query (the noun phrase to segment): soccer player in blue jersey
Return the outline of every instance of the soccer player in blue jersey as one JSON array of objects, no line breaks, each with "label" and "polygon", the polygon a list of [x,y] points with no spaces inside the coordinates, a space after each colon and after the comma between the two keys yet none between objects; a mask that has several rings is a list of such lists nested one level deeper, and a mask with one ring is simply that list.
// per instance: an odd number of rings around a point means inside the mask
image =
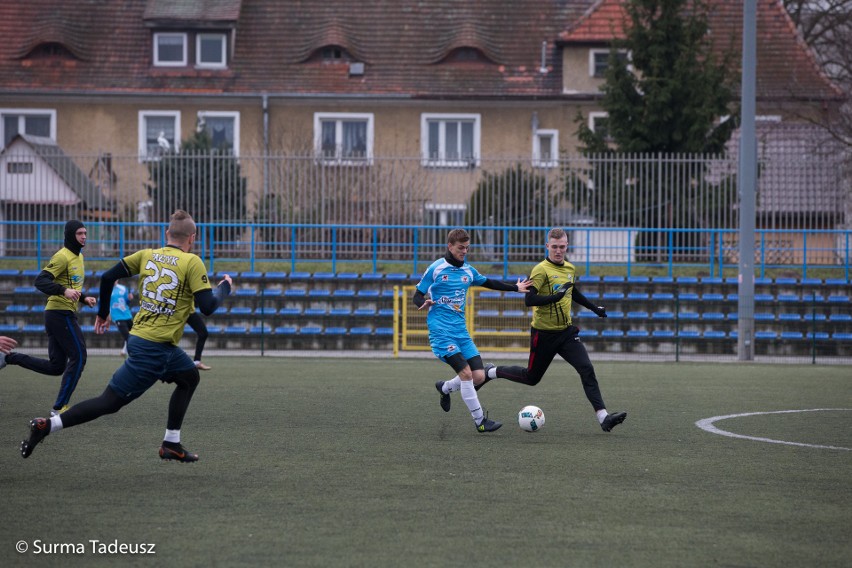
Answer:
[{"label": "soccer player in blue jersey", "polygon": [[472,286],[480,286],[494,290],[526,292],[530,284],[529,279],[519,280],[514,284],[488,279],[464,260],[470,248],[470,235],[463,229],[458,228],[450,231],[447,238],[448,248],[446,255],[429,266],[417,286],[412,299],[418,309],[428,308],[427,323],[432,350],[436,357],[451,366],[458,375],[450,381],[437,381],[436,386],[441,394],[441,407],[449,411],[449,393],[460,389],[462,399],[468,407],[478,432],[491,432],[500,428],[502,423],[489,419],[480,404],[474,383],[481,384],[485,379],[482,359],[466,328],[465,311],[467,291]]},{"label": "soccer player in blue jersey", "polygon": [[127,286],[117,282],[113,290],[110,301],[110,317],[112,321],[116,326],[123,338],[125,343],[120,351],[120,356],[127,357],[126,343],[129,338],[129,333],[132,327],[132,319],[133,317],[130,306],[130,302],[133,298],[133,294],[129,290]]},{"label": "soccer player in blue jersey", "polygon": [[104,415],[116,412],[143,394],[158,381],[175,384],[175,388],[169,401],[165,435],[159,451],[161,459],[192,463],[199,459],[198,455],[187,450],[181,445],[181,425],[199,381],[199,372],[192,360],[178,345],[188,317],[197,307],[206,315],[212,314],[230,293],[232,280],[227,274],[213,291],[209,282],[207,270],[200,258],[190,252],[196,237],[196,224],[188,213],[179,209],[171,217],[168,229],[166,246],[158,249],[144,249],[123,258],[101,277],[99,308],[95,323],[95,334],[102,334],[110,328],[109,301],[116,280],[139,274],[140,309],[134,319],[127,346],[128,357],[100,396],[78,403],[62,414],[47,418],[35,418],[30,421],[29,438],[21,443],[22,458],[29,457],[37,445],[49,434],[94,420]]}]

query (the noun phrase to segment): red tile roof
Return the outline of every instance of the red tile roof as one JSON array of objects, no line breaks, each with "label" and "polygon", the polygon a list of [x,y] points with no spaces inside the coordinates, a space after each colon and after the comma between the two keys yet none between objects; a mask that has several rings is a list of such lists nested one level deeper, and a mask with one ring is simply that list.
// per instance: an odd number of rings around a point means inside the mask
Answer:
[{"label": "red tile roof", "polygon": [[[317,0],[80,0],[21,0],[0,3],[0,93],[171,94],[254,94],[262,92],[296,96],[328,95],[458,99],[495,98],[562,98],[561,41],[578,41],[571,34],[592,33],[598,12],[611,9],[614,0],[604,0],[584,18],[593,0],[429,0],[391,0],[364,2]],[[789,85],[797,85],[796,97],[817,98],[836,96],[797,37],[776,0],[760,0],[759,85],[761,96],[790,96]],[[152,27],[167,21],[194,21],[207,29],[216,22],[224,24],[237,15],[233,58],[225,71],[152,67]],[[719,4],[714,29],[737,37],[741,28],[740,0],[711,0]],[[320,49],[335,44],[366,65],[364,75],[350,75],[348,62],[332,63],[315,56]],[[70,54],[64,57],[32,57],[33,49],[47,42],[63,45]],[[451,57],[459,48],[474,48],[481,56],[469,59]],[[547,73],[540,73],[542,41],[545,45]]]},{"label": "red tile roof", "polygon": [[[763,98],[828,99],[844,96],[840,88],[832,84],[818,64],[813,53],[803,41],[780,0],[757,0],[757,96]],[[630,24],[621,0],[598,0],[577,22],[560,34],[559,39],[562,44],[607,43],[614,37],[623,38],[625,27]],[[720,51],[732,49],[739,54],[742,46],[743,22],[743,0],[708,0],[711,6],[708,22],[716,48]],[[735,60],[738,64],[742,63],[740,58]]]}]

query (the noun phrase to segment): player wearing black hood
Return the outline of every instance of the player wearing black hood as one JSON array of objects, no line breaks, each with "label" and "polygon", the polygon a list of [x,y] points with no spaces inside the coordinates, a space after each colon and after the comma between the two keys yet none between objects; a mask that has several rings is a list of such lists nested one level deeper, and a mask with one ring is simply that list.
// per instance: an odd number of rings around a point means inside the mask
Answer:
[{"label": "player wearing black hood", "polygon": [[61,386],[51,416],[65,410],[81,376],[87,360],[86,344],[76,316],[80,301],[94,308],[97,300],[93,297],[83,297],[83,290],[85,273],[82,249],[86,244],[87,232],[83,222],[76,220],[66,222],[64,233],[64,247],[55,254],[33,283],[37,289],[49,297],[44,311],[45,329],[48,336],[48,360],[14,352],[5,355],[5,363],[20,366],[43,374],[55,376],[62,375]]}]

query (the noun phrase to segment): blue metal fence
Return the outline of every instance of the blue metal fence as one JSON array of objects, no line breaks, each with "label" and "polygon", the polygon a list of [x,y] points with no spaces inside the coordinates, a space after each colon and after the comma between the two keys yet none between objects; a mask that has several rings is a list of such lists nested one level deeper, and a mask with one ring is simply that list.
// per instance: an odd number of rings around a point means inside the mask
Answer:
[{"label": "blue metal fence", "polygon": [[[362,268],[360,272],[381,272],[385,265],[409,266],[412,274],[418,274],[445,251],[446,226],[281,224],[200,223],[195,249],[213,272],[221,262],[245,262],[250,271],[264,271],[266,265],[286,263],[292,271],[322,264],[335,273],[341,263]],[[600,273],[602,267],[623,268],[628,276],[639,269],[652,267],[672,276],[684,268],[697,269],[713,277],[737,271],[738,263],[738,232],[734,229],[654,229],[595,227],[569,228],[569,259],[585,274]],[[778,230],[760,229],[755,232],[755,265],[758,278],[775,268],[797,272],[804,279],[816,269],[830,269],[834,276],[849,280],[852,255],[852,230]],[[469,261],[488,268],[489,273],[502,273],[504,277],[522,273],[543,257],[548,227],[488,227],[469,227],[474,243]],[[85,252],[88,261],[115,260],[142,248],[164,245],[166,224],[126,222],[87,222],[89,238]],[[11,230],[16,225],[30,225],[31,238],[0,239],[0,253],[7,259],[31,260],[34,268],[40,268],[62,244],[63,222],[31,223],[0,221],[0,235],[23,233]]]}]

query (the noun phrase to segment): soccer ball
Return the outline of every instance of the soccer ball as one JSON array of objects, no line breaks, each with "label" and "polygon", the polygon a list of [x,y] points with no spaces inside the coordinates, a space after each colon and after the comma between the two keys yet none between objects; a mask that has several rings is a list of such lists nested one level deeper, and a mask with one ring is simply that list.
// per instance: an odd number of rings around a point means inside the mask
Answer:
[{"label": "soccer ball", "polygon": [[545,424],[545,417],[543,412],[539,407],[530,405],[522,408],[518,414],[518,423],[521,429],[528,432],[536,432]]}]

